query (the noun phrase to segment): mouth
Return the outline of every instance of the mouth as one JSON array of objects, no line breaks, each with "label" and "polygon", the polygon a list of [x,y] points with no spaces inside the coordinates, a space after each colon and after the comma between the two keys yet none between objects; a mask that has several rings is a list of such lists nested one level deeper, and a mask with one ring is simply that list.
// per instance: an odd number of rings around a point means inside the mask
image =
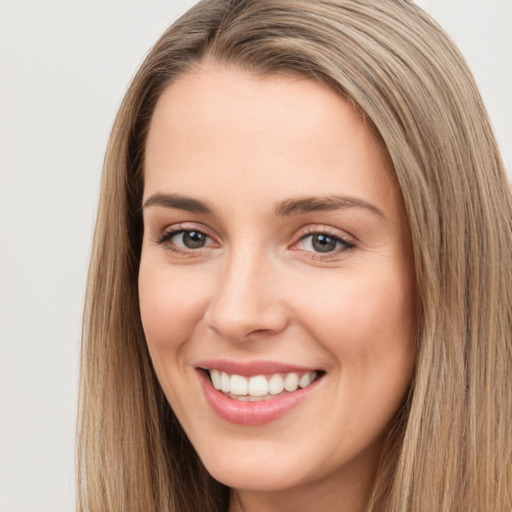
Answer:
[{"label": "mouth", "polygon": [[278,373],[263,375],[258,375],[247,377],[236,374],[232,374],[216,369],[210,369],[206,371],[214,388],[230,398],[235,400],[256,402],[257,401],[267,400],[290,393],[296,392],[297,390],[307,388],[321,376],[323,372],[317,371]]},{"label": "mouth", "polygon": [[210,363],[204,363],[196,368],[206,400],[210,407],[217,416],[231,423],[246,425],[261,425],[279,419],[301,405],[312,394],[320,387],[326,372],[319,369],[304,368],[272,363],[258,363],[240,364],[218,361]]}]

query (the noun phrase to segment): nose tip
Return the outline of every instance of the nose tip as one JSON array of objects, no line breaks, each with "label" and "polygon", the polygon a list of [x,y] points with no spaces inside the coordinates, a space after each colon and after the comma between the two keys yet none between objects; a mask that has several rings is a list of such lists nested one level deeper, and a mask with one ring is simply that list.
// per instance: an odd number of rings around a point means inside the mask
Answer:
[{"label": "nose tip", "polygon": [[258,312],[242,304],[236,310],[225,308],[221,310],[217,307],[214,314],[207,314],[206,319],[208,327],[227,340],[234,342],[250,340],[272,335],[282,331],[285,324],[279,316],[281,316],[278,311],[274,311]]},{"label": "nose tip", "polygon": [[275,292],[270,279],[258,278],[257,274],[249,272],[242,274],[232,272],[224,277],[220,277],[217,289],[205,313],[205,320],[209,328],[226,340],[233,342],[238,342],[259,339],[276,334],[284,330],[287,324],[286,309]]}]

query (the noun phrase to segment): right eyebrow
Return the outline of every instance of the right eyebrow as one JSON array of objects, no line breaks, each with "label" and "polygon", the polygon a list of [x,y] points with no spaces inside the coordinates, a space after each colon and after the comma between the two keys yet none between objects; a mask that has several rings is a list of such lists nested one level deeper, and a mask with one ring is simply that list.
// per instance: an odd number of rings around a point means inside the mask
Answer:
[{"label": "right eyebrow", "polygon": [[302,214],[306,214],[317,211],[330,211],[342,209],[359,208],[369,211],[378,216],[385,219],[384,213],[374,205],[358,198],[346,196],[322,196],[318,197],[301,197],[288,199],[275,204],[275,213],[280,216],[284,216]]},{"label": "right eyebrow", "polygon": [[176,194],[169,194],[157,193],[150,196],[143,204],[143,209],[152,206],[160,206],[162,207],[183,210],[194,213],[213,214],[212,210],[204,203],[198,200]]}]

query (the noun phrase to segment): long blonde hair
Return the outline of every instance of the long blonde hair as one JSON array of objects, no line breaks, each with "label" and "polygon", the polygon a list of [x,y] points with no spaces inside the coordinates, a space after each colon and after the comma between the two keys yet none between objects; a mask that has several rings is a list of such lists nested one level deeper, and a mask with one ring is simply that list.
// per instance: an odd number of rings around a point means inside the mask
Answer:
[{"label": "long blonde hair", "polygon": [[78,442],[78,508],[81,512],[220,511],[227,509],[228,490],[208,475],[180,427],[157,382],[147,350],[139,314],[137,284],[142,232],[141,208],[145,138],[156,101],[167,86],[201,59],[210,58],[260,75],[290,70],[323,82],[349,99],[376,133],[389,155],[403,196],[412,237],[419,300],[416,366],[409,394],[391,427],[367,511],[395,512],[512,511],[512,203],[509,185],[484,106],[464,59],[446,35],[423,11],[407,0],[203,0],[177,21],[156,43],[133,80],[117,116],[107,150],[89,276],[83,335]]}]

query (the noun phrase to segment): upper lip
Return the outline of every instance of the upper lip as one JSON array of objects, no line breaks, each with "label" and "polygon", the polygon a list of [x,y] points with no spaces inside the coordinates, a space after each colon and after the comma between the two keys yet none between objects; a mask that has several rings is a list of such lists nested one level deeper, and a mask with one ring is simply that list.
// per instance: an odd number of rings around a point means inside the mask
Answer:
[{"label": "upper lip", "polygon": [[295,372],[299,373],[303,373],[315,371],[319,371],[318,368],[296,365],[272,361],[250,361],[246,362],[225,360],[205,360],[197,364],[197,367],[204,370],[210,370],[215,369],[231,375],[239,375],[249,377],[258,375]]}]

